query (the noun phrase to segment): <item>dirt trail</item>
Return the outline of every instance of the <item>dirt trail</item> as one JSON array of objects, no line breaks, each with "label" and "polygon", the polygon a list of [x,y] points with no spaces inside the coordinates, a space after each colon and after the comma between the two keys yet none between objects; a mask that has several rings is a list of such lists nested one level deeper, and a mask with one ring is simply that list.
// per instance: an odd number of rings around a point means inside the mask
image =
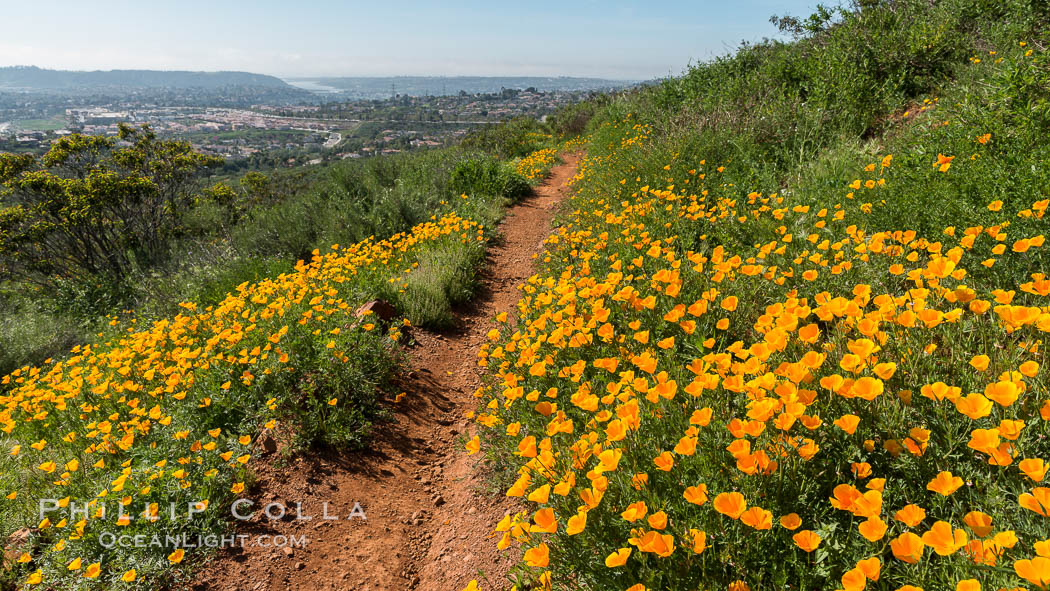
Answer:
[{"label": "dirt trail", "polygon": [[[466,456],[458,442],[471,429],[464,414],[477,406],[472,394],[480,383],[476,354],[498,312],[512,312],[520,294],[517,288],[534,271],[533,257],[550,231],[555,208],[566,192],[565,183],[575,173],[578,157],[569,154],[532,196],[511,208],[501,225],[502,241],[490,248],[478,292],[468,309],[457,312],[457,329],[440,335],[416,330],[404,400],[395,407],[394,420],[378,428],[369,452],[303,454],[281,469],[259,466],[260,493],[255,499],[257,516],[237,529],[248,540],[271,540],[268,547],[255,544],[222,550],[195,578],[189,588],[196,590],[271,590],[298,589],[458,591],[483,571],[486,589],[504,589],[510,557],[496,550],[491,528],[513,505],[498,492],[486,492],[486,483],[478,473],[476,457]],[[274,536],[306,536],[308,543],[302,548],[274,548]],[[274,502],[289,509],[284,520],[262,519],[261,507]],[[359,502],[368,519],[347,519]],[[303,516],[313,516],[312,520],[295,519],[299,505]],[[328,516],[340,519],[324,519],[325,502]]]}]

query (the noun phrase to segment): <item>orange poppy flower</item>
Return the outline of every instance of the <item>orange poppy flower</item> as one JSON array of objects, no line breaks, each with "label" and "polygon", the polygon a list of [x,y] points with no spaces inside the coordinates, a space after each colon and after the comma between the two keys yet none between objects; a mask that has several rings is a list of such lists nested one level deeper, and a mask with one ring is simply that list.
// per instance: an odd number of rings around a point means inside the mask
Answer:
[{"label": "orange poppy flower", "polygon": [[873,369],[873,371],[877,376],[883,380],[889,380],[896,372],[897,364],[890,362],[876,364]]},{"label": "orange poppy flower", "polygon": [[657,530],[661,530],[667,528],[668,516],[664,511],[659,511],[648,516],[647,521],[650,527]]},{"label": "orange poppy flower", "polygon": [[621,514],[623,519],[629,522],[633,522],[644,517],[648,511],[647,507],[644,501],[639,501],[629,505]]},{"label": "orange poppy flower", "polygon": [[1047,463],[1041,459],[1025,459],[1018,463],[1019,470],[1032,480],[1038,482],[1042,481],[1049,467]]},{"label": "orange poppy flower", "polygon": [[862,569],[856,567],[847,571],[841,576],[840,581],[843,587],[843,591],[862,591],[865,589],[867,582],[867,578]]},{"label": "orange poppy flower", "polygon": [[1020,392],[1020,390],[1015,382],[1007,381],[1002,381],[986,385],[984,395],[1004,407],[1012,405],[1016,400]]},{"label": "orange poppy flower", "polygon": [[879,379],[865,376],[858,379],[854,384],[852,392],[854,395],[870,402],[883,393],[884,389],[884,383]]},{"label": "orange poppy flower", "polygon": [[709,424],[712,418],[713,413],[713,409],[705,407],[705,408],[694,411],[690,418],[690,423],[701,426],[705,426]]},{"label": "orange poppy flower", "polygon": [[654,531],[648,531],[639,538],[633,538],[633,540],[640,551],[645,552],[654,553],[662,557],[670,556],[674,550],[674,540],[673,536],[668,534],[664,535]]},{"label": "orange poppy flower", "polygon": [[1028,509],[1045,517],[1050,516],[1050,488],[1042,487],[1037,487],[1030,493],[1023,493],[1018,497],[1018,501],[1021,507]]},{"label": "orange poppy flower", "polygon": [[968,444],[970,448],[983,453],[991,455],[999,445],[1000,441],[998,429],[976,429],[971,432],[971,438]]},{"label": "orange poppy flower", "polygon": [[932,480],[927,485],[927,489],[945,496],[950,496],[964,484],[960,477],[954,476],[949,471],[942,471]]},{"label": "orange poppy flower", "polygon": [[847,433],[853,435],[861,419],[857,416],[852,414],[847,414],[842,416],[834,422],[835,425]]},{"label": "orange poppy flower", "polygon": [[980,538],[986,537],[992,530],[992,517],[980,511],[971,511],[964,516],[963,521],[973,531],[974,535]]},{"label": "orange poppy flower", "polygon": [[674,458],[670,452],[664,451],[654,459],[654,463],[657,467],[659,469],[663,471],[670,471],[674,465]]},{"label": "orange poppy flower", "polygon": [[575,535],[581,533],[585,528],[587,520],[587,514],[585,510],[569,518],[566,527],[566,533],[569,535]]},{"label": "orange poppy flower", "polygon": [[697,554],[702,553],[706,548],[706,532],[691,528],[690,532],[692,544],[692,550]]},{"label": "orange poppy flower", "polygon": [[910,527],[914,527],[924,520],[926,516],[925,510],[921,507],[913,504],[909,504],[896,512],[894,516],[896,520],[905,524]]},{"label": "orange poppy flower", "polygon": [[862,479],[866,478],[871,475],[872,471],[870,463],[865,462],[855,462],[851,464],[851,470],[856,477]]},{"label": "orange poppy flower", "polygon": [[833,490],[833,497],[830,498],[830,503],[834,508],[852,512],[856,510],[856,503],[862,497],[862,493],[853,486],[846,484],[839,484]]},{"label": "orange poppy flower", "polygon": [[976,393],[972,393],[965,397],[961,397],[955,400],[955,405],[958,411],[973,420],[976,420],[988,416],[991,412],[993,405],[991,401],[981,394]]},{"label": "orange poppy flower", "polygon": [[996,564],[998,556],[1002,553],[1002,549],[995,545],[993,541],[989,540],[983,541],[975,539],[970,541],[965,550],[966,553],[970,560],[977,564],[985,564],[991,566]]},{"label": "orange poppy flower", "polygon": [[1037,376],[1039,371],[1039,364],[1034,361],[1026,361],[1020,365],[1018,369],[1021,373],[1027,377],[1033,378]]},{"label": "orange poppy flower", "polygon": [[527,500],[540,504],[544,504],[548,502],[551,489],[551,487],[548,483],[538,488],[528,495]]},{"label": "orange poppy flower", "polygon": [[953,529],[950,524],[944,521],[938,521],[933,524],[930,530],[923,534],[922,541],[933,549],[939,555],[946,556],[956,552],[967,544],[967,536],[963,530],[959,529]]},{"label": "orange poppy flower", "polygon": [[683,493],[683,497],[689,502],[698,505],[703,505],[708,499],[706,484],[700,484],[700,485],[688,487]]},{"label": "orange poppy flower", "polygon": [[948,156],[938,153],[936,162],[932,165],[937,168],[939,172],[946,172],[950,167],[952,162],[955,158],[955,156]]},{"label": "orange poppy flower", "polygon": [[794,534],[792,538],[795,544],[801,549],[808,553],[813,552],[820,544],[822,540],[820,536],[814,532],[809,530],[803,530]]},{"label": "orange poppy flower", "polygon": [[535,525],[531,530],[540,533],[556,533],[558,525],[552,508],[545,508],[536,512],[533,518]]},{"label": "orange poppy flower", "polygon": [[860,568],[867,578],[873,581],[878,581],[880,576],[882,564],[878,557],[872,557],[857,562],[857,567]]},{"label": "orange poppy flower", "polygon": [[791,513],[780,517],[779,521],[780,525],[786,529],[790,530],[794,530],[801,526],[801,520],[798,514],[794,513]]},{"label": "orange poppy flower", "polygon": [[814,343],[819,337],[821,332],[817,324],[809,324],[798,329],[798,339],[805,343]]},{"label": "orange poppy flower", "polygon": [[1040,557],[1031,559],[1019,560],[1014,563],[1014,571],[1020,577],[1042,589],[1046,589],[1050,583],[1050,558]]},{"label": "orange poppy flower", "polygon": [[539,568],[546,568],[549,564],[549,549],[545,543],[542,543],[526,551],[524,555],[524,561],[529,566]]},{"label": "orange poppy flower", "polygon": [[682,437],[674,449],[674,452],[680,455],[686,456],[690,456],[695,453],[697,446],[697,437]]},{"label": "orange poppy flower", "polygon": [[915,534],[910,532],[905,532],[890,542],[890,544],[893,555],[899,560],[912,564],[918,563],[922,558],[925,547],[925,545],[921,538]]},{"label": "orange poppy flower", "polygon": [[734,491],[729,493],[721,493],[714,498],[713,505],[718,512],[737,520],[744,512],[747,508],[747,503],[742,494]]},{"label": "orange poppy flower", "polygon": [[983,372],[988,368],[990,360],[989,356],[981,354],[973,357],[970,361],[969,364],[977,370]]},{"label": "orange poppy flower", "polygon": [[741,514],[740,519],[741,522],[757,530],[767,530],[772,528],[772,513],[757,506],[753,506]]},{"label": "orange poppy flower", "polygon": [[607,568],[615,568],[624,565],[633,551],[631,548],[620,548],[606,557],[604,561]]},{"label": "orange poppy flower", "polygon": [[1006,439],[1014,441],[1020,437],[1021,431],[1025,425],[1023,421],[1017,420],[1011,420],[1005,419],[1001,421],[998,429],[1000,436]]},{"label": "orange poppy flower", "polygon": [[888,526],[879,516],[872,516],[867,519],[858,525],[858,529],[862,536],[871,542],[875,542],[882,539],[885,535]]}]

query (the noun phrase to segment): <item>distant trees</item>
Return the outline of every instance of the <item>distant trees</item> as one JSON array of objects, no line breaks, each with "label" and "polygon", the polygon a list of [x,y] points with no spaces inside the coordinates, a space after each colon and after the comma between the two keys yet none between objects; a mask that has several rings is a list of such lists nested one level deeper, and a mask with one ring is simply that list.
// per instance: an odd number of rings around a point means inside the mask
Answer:
[{"label": "distant trees", "polygon": [[[805,19],[788,15],[780,16],[774,15],[770,17],[769,21],[776,26],[782,33],[791,35],[796,40],[818,34],[825,31],[835,16],[843,12],[840,8],[838,12],[821,4],[817,4],[815,12]],[[861,8],[876,4],[879,0],[858,0],[857,5]]]},{"label": "distant trees", "polygon": [[180,233],[182,219],[195,202],[198,175],[204,170],[222,164],[222,159],[195,153],[188,142],[161,140],[146,126],[137,129],[122,124],[117,137],[71,135],[57,141],[43,157],[0,153],[0,279],[16,279],[51,288],[61,281],[125,280],[133,269],[152,266],[167,259],[172,241]]}]

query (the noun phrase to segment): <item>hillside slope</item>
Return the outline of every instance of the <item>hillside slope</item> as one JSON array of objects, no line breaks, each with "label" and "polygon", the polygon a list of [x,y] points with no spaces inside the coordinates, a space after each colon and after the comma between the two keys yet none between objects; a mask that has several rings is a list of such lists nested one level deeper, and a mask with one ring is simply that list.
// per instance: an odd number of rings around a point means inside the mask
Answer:
[{"label": "hillside slope", "polygon": [[735,55],[698,66],[658,87],[586,104],[552,119],[555,126],[590,118],[588,151],[574,184],[575,193],[539,271],[525,286],[517,327],[507,329],[478,355],[491,372],[477,420],[483,434],[469,445],[506,471],[505,491],[525,506],[495,526],[500,546],[523,550],[516,581],[562,589],[893,589],[900,590],[1045,588],[1050,579],[1050,489],[1043,485],[1050,459],[1050,409],[1043,343],[1050,330],[1047,231],[1050,69],[1044,3],[951,1],[866,2],[851,11],[781,21],[797,40],[743,46]]},{"label": "hillside slope", "polygon": [[0,67],[0,89],[18,89],[42,91],[52,91],[80,89],[87,90],[112,89],[116,88],[131,89],[188,88],[211,89],[234,86],[272,88],[293,90],[294,88],[278,78],[267,75],[233,71],[211,72],[143,70],[73,71],[43,69],[33,66]]}]

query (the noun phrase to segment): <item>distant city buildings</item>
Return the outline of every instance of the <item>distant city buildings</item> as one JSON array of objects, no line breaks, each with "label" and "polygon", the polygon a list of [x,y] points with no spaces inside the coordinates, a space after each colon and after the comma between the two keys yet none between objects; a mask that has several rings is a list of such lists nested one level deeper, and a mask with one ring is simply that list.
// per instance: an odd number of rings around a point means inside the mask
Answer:
[{"label": "distant city buildings", "polygon": [[224,157],[228,164],[244,168],[267,168],[321,163],[326,161],[438,147],[459,140],[473,129],[516,116],[539,118],[583,97],[583,93],[504,89],[500,92],[485,94],[460,93],[447,96],[397,96],[381,100],[356,100],[319,104],[253,104],[249,107],[193,106],[172,106],[128,97],[93,104],[74,98],[0,105],[0,151],[43,152],[60,137],[73,133],[116,136],[119,124],[149,125],[158,135],[190,141],[199,152]]},{"label": "distant city buildings", "polygon": [[95,107],[88,108],[74,109],[66,109],[66,115],[72,125],[76,125],[87,126],[85,125],[101,126],[126,122],[134,123],[135,119],[131,111],[111,111],[103,108]]}]

